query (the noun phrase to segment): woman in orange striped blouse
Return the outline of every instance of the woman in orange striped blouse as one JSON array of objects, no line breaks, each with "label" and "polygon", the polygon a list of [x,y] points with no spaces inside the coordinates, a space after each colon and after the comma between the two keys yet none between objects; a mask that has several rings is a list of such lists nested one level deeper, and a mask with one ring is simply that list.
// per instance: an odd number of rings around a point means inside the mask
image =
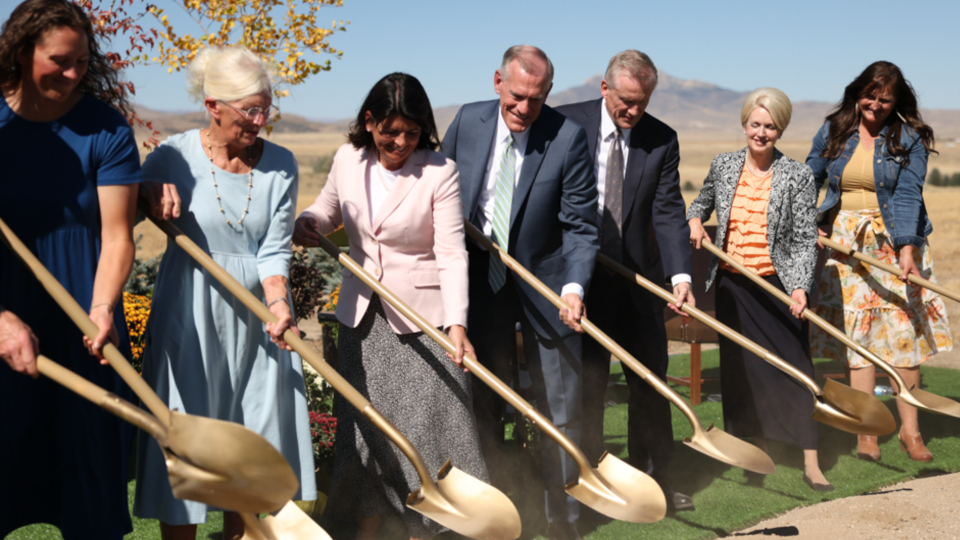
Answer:
[{"label": "woman in orange striped blouse", "polygon": [[[687,212],[692,242],[699,250],[702,239],[709,239],[702,224],[715,209],[718,216],[716,244],[741,264],[793,297],[794,304],[788,307],[735,270],[712,260],[707,287],[716,279],[717,319],[812,377],[808,324],[801,316],[813,285],[816,260],[816,192],[813,174],[807,166],[783,155],[774,146],[791,120],[792,105],[786,95],[775,88],[760,88],[747,96],[740,115],[748,146],[736,152],[717,155],[702,190]],[[725,430],[737,436],[751,438],[763,449],[767,438],[800,447],[804,452],[804,481],[816,491],[834,490],[819,468],[817,452],[817,423],[812,419],[813,407],[808,391],[778,369],[729,340],[720,337],[721,379]]]}]

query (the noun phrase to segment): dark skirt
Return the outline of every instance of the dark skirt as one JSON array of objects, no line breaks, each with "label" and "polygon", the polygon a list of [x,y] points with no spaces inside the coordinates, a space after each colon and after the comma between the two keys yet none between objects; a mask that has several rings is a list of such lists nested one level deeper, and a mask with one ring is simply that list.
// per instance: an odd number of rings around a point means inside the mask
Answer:
[{"label": "dark skirt", "polygon": [[[374,294],[364,317],[356,329],[341,325],[339,336],[339,370],[342,376],[372,403],[374,407],[405,435],[419,452],[435,480],[437,472],[447,459],[452,459],[453,466],[487,483],[487,471],[481,454],[472,406],[469,374],[465,373],[447,358],[443,349],[424,333],[397,335],[387,321],[379,296]],[[391,510],[402,516],[410,535],[419,538],[430,538],[446,530],[438,524],[405,506],[407,496],[420,487],[420,480],[413,466],[401,451],[351,404],[337,395],[338,427],[335,443],[334,473],[327,514],[332,521],[354,521],[358,518],[373,517]]]},{"label": "dark skirt", "polygon": [[[739,437],[761,437],[809,449],[817,449],[818,427],[812,416],[814,410],[813,397],[807,388],[769,363],[728,339],[720,336],[721,386],[725,431]],[[812,378],[813,368],[810,355],[808,322],[795,318],[790,312],[788,306],[742,275],[722,270],[717,273],[716,310],[718,320]],[[774,275],[762,278],[780,290],[784,289],[778,277]]]}]

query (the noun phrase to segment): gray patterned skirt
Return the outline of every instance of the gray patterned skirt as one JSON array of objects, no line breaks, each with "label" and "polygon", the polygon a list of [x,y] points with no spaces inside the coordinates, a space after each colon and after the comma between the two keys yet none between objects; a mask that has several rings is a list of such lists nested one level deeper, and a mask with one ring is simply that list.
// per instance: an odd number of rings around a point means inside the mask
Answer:
[{"label": "gray patterned skirt", "polygon": [[[379,296],[374,294],[365,315],[357,328],[339,326],[339,372],[412,442],[434,477],[447,459],[452,459],[453,466],[487,483],[488,476],[481,452],[473,413],[470,377],[447,358],[443,349],[424,333],[397,335],[387,322]],[[327,517],[334,521],[355,521],[359,518],[373,517],[391,510],[402,516],[410,535],[419,538],[430,538],[445,530],[442,526],[405,506],[407,495],[420,487],[420,480],[414,468],[402,453],[352,405],[337,395],[338,427],[335,442],[334,468]]]}]

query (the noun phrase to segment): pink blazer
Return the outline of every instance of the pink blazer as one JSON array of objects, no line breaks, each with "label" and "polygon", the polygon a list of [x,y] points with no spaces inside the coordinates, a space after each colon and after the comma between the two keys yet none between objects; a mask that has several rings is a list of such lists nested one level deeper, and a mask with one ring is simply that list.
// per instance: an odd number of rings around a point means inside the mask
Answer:
[{"label": "pink blazer", "polygon": [[[324,188],[314,203],[302,213],[318,219],[320,234],[329,234],[343,223],[349,239],[350,256],[400,298],[437,327],[466,326],[468,303],[468,256],[465,248],[463,222],[457,167],[453,161],[436,152],[425,150],[415,151],[400,170],[396,181],[371,224],[366,185],[370,152],[345,144],[338,150]],[[338,320],[350,327],[357,327],[366,312],[373,291],[345,268],[336,312]],[[403,334],[421,331],[415,325],[388,304],[382,302],[387,318],[396,333]]]}]

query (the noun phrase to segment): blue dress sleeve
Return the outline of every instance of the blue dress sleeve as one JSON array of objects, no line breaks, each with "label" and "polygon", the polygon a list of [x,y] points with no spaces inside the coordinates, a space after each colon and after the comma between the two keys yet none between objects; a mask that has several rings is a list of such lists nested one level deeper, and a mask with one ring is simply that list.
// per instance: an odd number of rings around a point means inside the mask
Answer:
[{"label": "blue dress sleeve", "polygon": [[292,174],[292,178],[274,210],[266,233],[260,243],[257,255],[257,266],[259,278],[262,283],[267,277],[278,275],[289,278],[289,265],[292,254],[292,237],[298,190],[298,167],[291,154],[289,170]]},{"label": "blue dress sleeve", "polygon": [[122,115],[110,108],[111,115],[108,120],[110,124],[100,135],[98,143],[98,164],[96,177],[98,186],[137,184],[142,182],[142,178],[139,153],[133,131]]}]

